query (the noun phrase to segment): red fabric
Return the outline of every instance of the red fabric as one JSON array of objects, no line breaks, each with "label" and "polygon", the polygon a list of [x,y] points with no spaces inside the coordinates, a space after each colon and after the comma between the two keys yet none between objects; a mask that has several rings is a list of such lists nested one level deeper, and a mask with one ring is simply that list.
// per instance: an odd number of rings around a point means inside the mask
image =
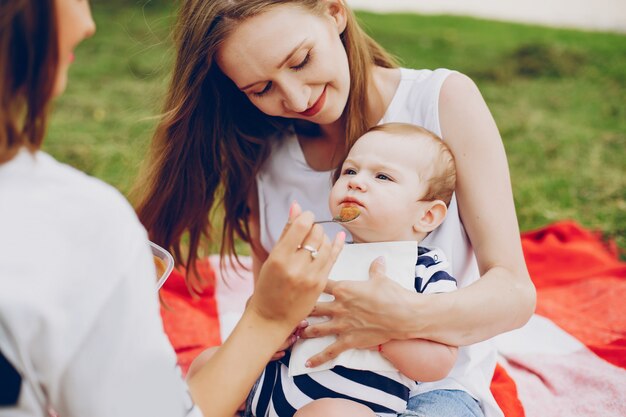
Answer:
[{"label": "red fabric", "polygon": [[524,417],[524,410],[522,404],[517,395],[517,389],[514,380],[509,375],[503,367],[498,364],[495,370],[491,385],[491,390],[496,401],[506,417]]},{"label": "red fabric", "polygon": [[[537,313],[548,318],[582,342],[600,357],[615,365],[626,368],[626,302],[626,263],[619,261],[617,247],[613,242],[605,242],[600,234],[586,230],[572,221],[562,221],[537,230],[522,234],[522,243],[527,266],[537,290]],[[506,417],[524,417],[523,408],[517,397],[514,383],[506,385],[500,383],[502,369],[496,369],[491,389]]]},{"label": "red fabric", "polygon": [[[537,313],[548,318],[588,346],[591,350],[604,359],[626,369],[626,274],[626,264],[618,259],[616,245],[604,242],[599,234],[589,231],[570,221],[562,221],[540,229],[522,234],[522,243],[527,264],[538,293]],[[208,285],[197,300],[190,296],[181,273],[173,272],[160,294],[170,309],[162,308],[162,314],[165,329],[176,351],[184,372],[193,358],[203,349],[220,343],[219,324],[215,299],[215,276],[207,260],[200,266]],[[497,365],[490,389],[507,417],[524,417],[524,410],[518,398],[515,383],[501,366]]]},{"label": "red fabric", "polygon": [[203,291],[196,296],[191,296],[184,278],[184,271],[174,270],[163,286],[160,292],[162,302],[161,314],[165,330],[177,354],[179,364],[185,374],[189,366],[195,357],[207,347],[219,345],[221,343],[219,322],[215,294],[215,274],[208,260],[199,262],[198,271],[200,275],[204,280]]},{"label": "red fabric", "polygon": [[537,289],[538,298],[537,313],[550,319],[559,326],[582,342],[600,357],[617,366],[626,368],[626,285],[626,262],[620,262],[615,244],[604,242],[601,235],[584,229],[572,221],[563,221],[522,235],[522,243],[529,271]]}]

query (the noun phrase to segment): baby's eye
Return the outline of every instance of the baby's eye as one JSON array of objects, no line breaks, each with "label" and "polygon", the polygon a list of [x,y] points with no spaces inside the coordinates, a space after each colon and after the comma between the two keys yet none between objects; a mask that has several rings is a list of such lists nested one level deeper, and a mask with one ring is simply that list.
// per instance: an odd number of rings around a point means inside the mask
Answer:
[{"label": "baby's eye", "polygon": [[388,176],[384,174],[381,173],[376,175],[376,179],[387,181],[392,181],[392,179]]},{"label": "baby's eye", "polygon": [[347,168],[343,170],[343,175],[356,175],[357,171],[351,168]]}]

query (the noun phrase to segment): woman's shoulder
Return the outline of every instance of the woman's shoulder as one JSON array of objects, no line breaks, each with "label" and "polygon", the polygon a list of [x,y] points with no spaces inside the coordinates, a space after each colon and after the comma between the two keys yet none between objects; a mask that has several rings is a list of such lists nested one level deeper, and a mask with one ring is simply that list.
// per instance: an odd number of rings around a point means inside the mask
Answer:
[{"label": "woman's shoulder", "polygon": [[441,82],[447,78],[450,74],[457,73],[457,71],[446,68],[426,69],[422,69],[400,68],[402,81],[410,81],[422,85],[427,85],[433,83]]},{"label": "woman's shoulder", "polygon": [[474,81],[468,76],[462,73],[456,71],[449,74],[444,80],[441,87],[440,95],[440,99],[443,104],[450,101],[453,101],[466,104],[471,101],[481,97],[480,91]]},{"label": "woman's shoulder", "polygon": [[[22,152],[15,159],[0,167],[0,188],[0,228],[4,233],[0,234],[0,253],[12,253],[12,263],[20,265],[18,278],[26,287],[39,289],[38,294],[44,294],[51,300],[45,304],[53,308],[62,308],[66,305],[75,306],[84,300],[91,300],[89,305],[84,304],[85,309],[95,309],[122,279],[121,270],[130,262],[125,258],[136,257],[136,247],[141,247],[148,254],[147,237],[131,206],[121,193],[111,186],[76,169],[61,163],[43,152]],[[15,288],[14,292],[32,300],[30,292]]]},{"label": "woman's shoulder", "polygon": [[4,208],[12,212],[12,217],[35,219],[42,217],[50,218],[54,227],[65,233],[73,232],[86,234],[122,228],[136,227],[140,225],[132,206],[121,193],[111,185],[56,160],[44,152],[39,151],[32,154],[28,152],[21,152],[4,168],[2,173],[6,178],[5,185],[2,189],[2,194],[10,201]]},{"label": "woman's shoulder", "polygon": [[444,68],[430,69],[415,69],[401,68],[401,85],[403,83],[415,93],[424,94],[429,91],[438,94],[444,89],[450,91],[454,92],[458,90],[476,89],[476,85],[470,77],[463,73],[456,70]]},{"label": "woman's shoulder", "polygon": [[439,123],[438,105],[442,88],[447,79],[456,74],[453,70],[443,68],[433,69],[413,69],[401,68],[401,77],[395,94],[389,106],[383,122],[389,122],[393,121],[416,124],[424,127],[439,135],[441,134]]},{"label": "woman's shoulder", "polygon": [[49,193],[49,198],[57,200],[58,204],[65,205],[71,204],[84,210],[104,213],[109,212],[133,212],[129,203],[119,190],[107,183],[67,164],[60,162],[43,152],[38,152],[36,156],[38,165],[33,180],[41,183],[32,185],[41,188],[48,187],[55,192]]}]

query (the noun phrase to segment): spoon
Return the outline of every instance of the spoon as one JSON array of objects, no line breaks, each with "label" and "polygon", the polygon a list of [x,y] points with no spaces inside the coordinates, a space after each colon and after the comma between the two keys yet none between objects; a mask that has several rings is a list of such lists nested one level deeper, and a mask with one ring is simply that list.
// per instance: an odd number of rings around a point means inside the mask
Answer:
[{"label": "spoon", "polygon": [[354,206],[347,206],[341,208],[339,215],[335,216],[334,218],[330,220],[318,221],[314,222],[315,224],[330,223],[334,222],[335,223],[345,223],[350,222],[354,220],[359,217],[360,211],[358,207]]}]

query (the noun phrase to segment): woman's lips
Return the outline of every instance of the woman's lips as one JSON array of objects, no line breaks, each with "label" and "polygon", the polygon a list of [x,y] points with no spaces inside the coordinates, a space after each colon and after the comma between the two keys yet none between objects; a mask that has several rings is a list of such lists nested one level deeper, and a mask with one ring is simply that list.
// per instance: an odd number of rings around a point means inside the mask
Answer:
[{"label": "woman's lips", "polygon": [[326,87],[325,85],[323,92],[314,104],[306,110],[302,112],[298,113],[306,117],[311,117],[315,115],[320,112],[323,107],[325,103],[326,93]]}]

